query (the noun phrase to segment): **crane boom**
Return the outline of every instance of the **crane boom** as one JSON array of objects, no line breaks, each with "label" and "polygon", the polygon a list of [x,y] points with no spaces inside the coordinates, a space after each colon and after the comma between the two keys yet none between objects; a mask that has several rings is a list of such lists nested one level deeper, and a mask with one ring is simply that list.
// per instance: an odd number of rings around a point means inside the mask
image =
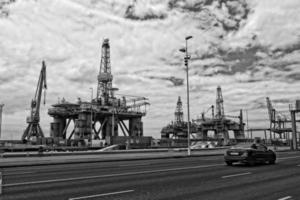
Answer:
[{"label": "crane boom", "polygon": [[44,91],[44,105],[45,103],[46,91],[47,87],[46,76],[46,65],[44,61],[43,60],[37,87],[35,93],[35,95],[31,102],[31,112],[29,117],[27,117],[27,121],[28,125],[24,132],[22,136],[22,140],[24,141],[29,140],[33,136],[40,137],[44,137],[43,131],[42,130],[39,124],[40,120],[40,107],[43,89]]},{"label": "crane boom", "polygon": [[[46,66],[44,60],[42,63],[42,68],[40,74],[34,99],[32,100],[33,104],[31,106],[32,116],[36,117],[39,116],[40,108],[42,94],[43,88],[44,90],[44,105],[46,104],[45,99],[47,86],[46,79]],[[36,106],[36,110],[35,108]]]}]

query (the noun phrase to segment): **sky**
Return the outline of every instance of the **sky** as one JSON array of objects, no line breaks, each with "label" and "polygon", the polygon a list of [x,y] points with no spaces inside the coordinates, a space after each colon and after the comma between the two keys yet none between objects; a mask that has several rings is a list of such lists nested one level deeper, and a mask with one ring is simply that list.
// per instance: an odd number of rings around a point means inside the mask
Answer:
[{"label": "sky", "polygon": [[248,110],[249,128],[268,127],[268,117],[265,98],[269,95],[275,108],[284,112],[288,110],[288,105],[299,99],[300,85],[300,0],[279,1],[275,0],[155,0],[138,0],[132,1],[110,0],[50,0],[0,0],[0,102],[5,104],[3,112],[2,129],[2,139],[19,139],[26,127],[26,117],[29,113],[31,99],[33,98],[43,59],[47,66],[47,82],[48,86],[46,104],[41,106],[41,126],[48,137],[51,118],[47,113],[48,109],[62,97],[71,102],[76,102],[77,98],[88,101],[91,95],[90,86],[96,91],[97,83],[97,75],[99,70],[101,45],[104,38],[109,38],[111,49],[111,65],[114,78],[113,85],[119,88],[119,93],[147,97],[151,104],[144,119],[144,135],[160,138],[160,129],[174,119],[174,113],[178,96],[182,98],[186,120],[186,77],[182,53],[177,50],[185,46],[185,36],[192,35],[192,39],[187,42],[191,57],[190,64],[190,98],[191,118],[195,119],[215,103],[217,85],[222,86],[225,114],[238,115],[239,109]]}]

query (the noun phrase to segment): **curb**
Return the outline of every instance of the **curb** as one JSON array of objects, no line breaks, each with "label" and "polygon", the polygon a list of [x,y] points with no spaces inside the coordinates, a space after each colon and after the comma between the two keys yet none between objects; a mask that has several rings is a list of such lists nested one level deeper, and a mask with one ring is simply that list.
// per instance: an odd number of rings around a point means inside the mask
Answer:
[{"label": "curb", "polygon": [[[178,158],[199,157],[220,156],[225,154],[223,153],[213,153],[209,154],[200,154],[196,155],[196,154],[188,156],[189,155],[176,155],[162,156],[158,157],[154,155],[154,156],[145,157],[123,158],[107,158],[103,159],[95,158],[85,158],[77,159],[75,158],[71,160],[51,161],[48,160],[44,161],[32,161],[26,162],[26,161],[18,163],[11,161],[13,162],[7,163],[0,163],[0,168],[8,168],[19,167],[34,166],[55,165],[71,164],[86,163],[110,162],[127,161],[148,160],[155,160],[173,158]],[[116,154],[121,152],[96,152],[94,155],[109,154]],[[159,150],[161,151],[156,151],[159,152],[181,152],[184,150]],[[292,150],[277,150],[276,153],[285,152],[299,152],[299,149],[298,151]],[[46,156],[48,155],[39,156],[41,157],[47,157],[51,158],[51,156],[55,156],[57,155]],[[64,154],[67,155],[85,155],[84,153],[82,154]],[[129,153],[140,153],[138,152],[122,152],[126,154]],[[89,154],[93,156],[93,152],[88,152],[92,154]],[[152,153],[150,152],[142,152],[145,153]],[[38,157],[38,155],[37,155],[33,157]],[[60,156],[62,155],[58,155],[56,156]]]},{"label": "curb", "polygon": [[183,155],[164,156],[158,157],[145,157],[125,158],[120,158],[104,159],[100,160],[96,158],[97,159],[90,159],[80,160],[76,159],[72,160],[57,162],[59,161],[53,161],[47,162],[49,161],[41,162],[33,162],[35,161],[24,163],[9,163],[5,164],[5,163],[0,164],[0,168],[9,168],[18,167],[35,166],[54,165],[72,164],[85,163],[89,163],[108,162],[129,161],[146,160],[156,160],[172,158],[181,159],[179,158],[196,157],[200,157],[219,156],[224,154],[222,153],[216,153],[214,154],[192,155],[191,156]]}]

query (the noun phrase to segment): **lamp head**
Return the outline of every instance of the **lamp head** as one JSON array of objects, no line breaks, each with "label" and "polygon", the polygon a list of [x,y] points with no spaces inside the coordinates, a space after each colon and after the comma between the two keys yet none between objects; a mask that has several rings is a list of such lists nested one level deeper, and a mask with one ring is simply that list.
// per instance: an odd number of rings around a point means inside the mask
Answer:
[{"label": "lamp head", "polygon": [[188,36],[184,39],[187,40],[188,40],[194,37],[192,36]]},{"label": "lamp head", "polygon": [[181,48],[180,50],[179,48],[179,51],[185,53],[186,51],[186,49],[185,48]]}]

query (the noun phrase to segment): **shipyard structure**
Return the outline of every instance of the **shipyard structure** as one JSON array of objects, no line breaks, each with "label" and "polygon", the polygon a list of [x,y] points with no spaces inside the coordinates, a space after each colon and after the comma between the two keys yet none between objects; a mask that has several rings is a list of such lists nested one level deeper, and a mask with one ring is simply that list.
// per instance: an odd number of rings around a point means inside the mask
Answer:
[{"label": "shipyard structure", "polygon": [[151,141],[151,137],[144,137],[142,117],[146,115],[146,106],[149,105],[148,99],[144,97],[125,95],[119,95],[115,93],[118,89],[112,86],[113,76],[111,72],[110,51],[109,39],[104,39],[102,46],[102,50],[99,74],[97,78],[97,87],[96,96],[93,98],[93,90],[91,87],[91,101],[85,102],[79,99],[75,103],[67,101],[63,98],[48,110],[48,114],[53,117],[53,121],[50,125],[50,137],[46,139],[39,125],[39,106],[41,99],[42,87],[46,88],[45,77],[45,66],[44,61],[39,81],[36,95],[32,103],[32,112],[29,120],[27,120],[28,126],[22,137],[22,141],[32,141],[33,138],[43,144],[54,144],[78,146],[101,142],[101,146],[116,144],[139,144],[150,145]]},{"label": "shipyard structure", "polygon": [[[225,115],[224,110],[224,105],[221,87],[219,85],[217,88],[216,106],[212,105],[206,112],[201,113],[201,117],[199,117],[191,122],[191,129],[190,133],[192,139],[197,140],[203,140],[205,141],[210,140],[214,140],[219,142],[223,145],[227,145],[231,143],[230,142],[229,131],[232,131],[235,139],[237,140],[245,138],[244,131],[244,127],[245,125],[243,121],[243,114],[241,109],[238,116],[233,116]],[[175,139],[187,139],[188,134],[187,129],[187,122],[183,122],[183,115],[182,102],[179,96],[177,103],[175,113],[175,121],[170,123],[161,130],[161,138],[164,139],[174,138]],[[211,117],[206,117],[205,114],[211,110]],[[209,132],[213,132],[212,136],[207,135]],[[232,118],[238,119],[234,121]],[[215,106],[216,108],[216,114],[215,111]]]}]

